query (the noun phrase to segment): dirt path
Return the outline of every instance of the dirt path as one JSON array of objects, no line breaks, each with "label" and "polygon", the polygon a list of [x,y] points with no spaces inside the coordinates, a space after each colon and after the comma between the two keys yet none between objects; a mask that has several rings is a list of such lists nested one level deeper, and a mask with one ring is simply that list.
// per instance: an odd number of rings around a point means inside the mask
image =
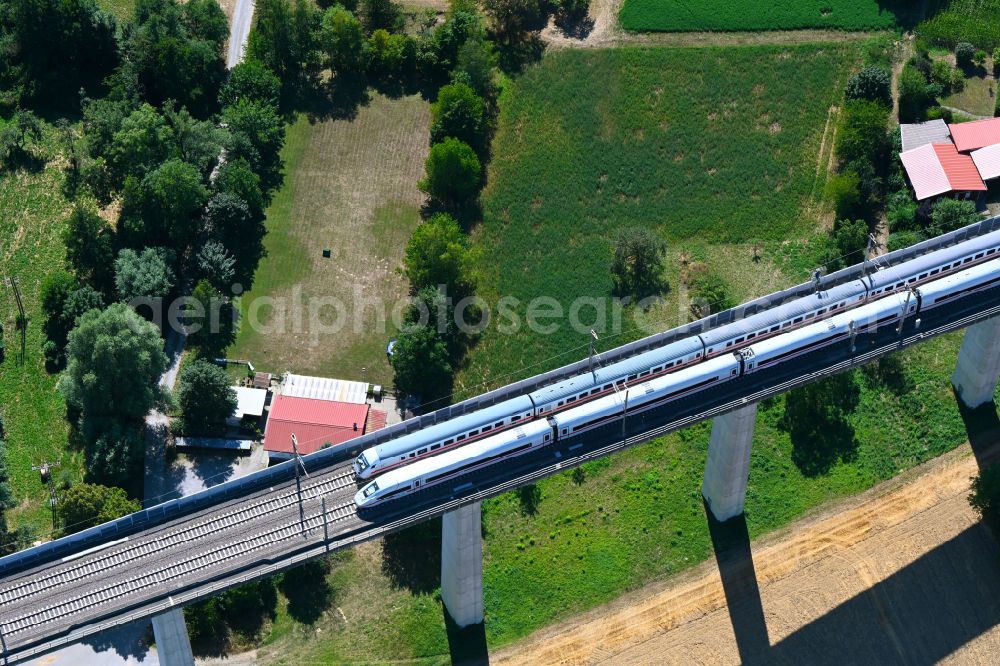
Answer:
[{"label": "dirt path", "polygon": [[588,15],[593,24],[585,36],[578,38],[567,36],[551,22],[542,32],[542,38],[551,48],[605,48],[627,45],[670,46],[683,47],[748,45],[757,44],[795,44],[813,42],[849,41],[866,39],[875,33],[865,32],[847,32],[835,30],[805,30],[738,32],[633,33],[623,30],[618,22],[618,16],[624,0],[591,0]]},{"label": "dirt path", "polygon": [[744,559],[742,579],[731,561],[722,560],[728,578],[724,586],[716,561],[707,562],[685,576],[640,590],[583,616],[541,631],[521,643],[492,655],[492,664],[617,664],[674,663],[694,664],[767,663],[929,663],[942,660],[958,663],[990,663],[1000,651],[1000,550],[988,530],[978,522],[967,503],[969,480],[978,467],[967,445],[925,465],[752,544],[752,565]]}]

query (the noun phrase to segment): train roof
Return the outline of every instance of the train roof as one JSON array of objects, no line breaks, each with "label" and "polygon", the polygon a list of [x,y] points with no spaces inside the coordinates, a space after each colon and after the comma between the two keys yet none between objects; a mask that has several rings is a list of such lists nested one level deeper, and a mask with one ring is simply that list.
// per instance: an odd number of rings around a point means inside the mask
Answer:
[{"label": "train roof", "polygon": [[876,271],[867,278],[871,289],[879,289],[900,281],[913,275],[928,271],[959,258],[993,248],[1000,247],[1000,231],[995,231],[942,249],[936,250],[893,266],[886,267]]},{"label": "train roof", "polygon": [[470,459],[480,456],[496,447],[518,439],[537,436],[552,429],[545,419],[539,419],[482,439],[464,445],[435,456],[427,457],[388,471],[372,480],[379,482],[380,487],[405,483],[431,472],[451,466],[459,466]]},{"label": "train roof", "polygon": [[760,331],[768,328],[776,323],[800,316],[833,303],[866,293],[865,284],[860,280],[853,280],[846,283],[796,299],[731,323],[702,333],[700,337],[707,348],[747,334]]},{"label": "train roof", "polygon": [[624,391],[616,391],[608,395],[582,403],[574,407],[548,417],[558,425],[583,419],[595,418],[617,410],[621,410],[624,402]]},{"label": "train roof", "polygon": [[988,277],[1000,273],[1000,260],[993,260],[971,267],[920,286],[918,290],[923,297],[936,296],[942,293],[960,289],[968,283],[973,284],[982,282],[984,277]]},{"label": "train roof", "polygon": [[640,372],[644,371],[661,363],[702,351],[701,343],[696,335],[639,354],[596,369],[593,374],[585,373],[539,389],[530,394],[536,406],[547,404],[579,393],[592,387]]},{"label": "train roof", "polygon": [[503,418],[522,412],[533,412],[533,404],[528,396],[520,396],[425,428],[375,446],[380,459],[393,457],[420,447],[418,445],[425,442],[435,442],[486,424],[490,424]]}]

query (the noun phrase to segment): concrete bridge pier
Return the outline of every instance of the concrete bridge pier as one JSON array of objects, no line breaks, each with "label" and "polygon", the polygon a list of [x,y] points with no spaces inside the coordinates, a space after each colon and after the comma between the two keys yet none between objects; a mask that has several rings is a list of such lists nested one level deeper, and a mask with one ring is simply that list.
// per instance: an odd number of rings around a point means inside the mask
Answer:
[{"label": "concrete bridge pier", "polygon": [[750,458],[757,404],[752,404],[713,419],[713,423],[702,489],[703,496],[716,520],[723,522],[743,513],[748,478]]},{"label": "concrete bridge pier", "polygon": [[445,606],[455,624],[462,628],[482,623],[484,619],[482,562],[481,503],[477,502],[443,514],[442,522],[441,596]]},{"label": "concrete bridge pier", "polygon": [[194,666],[194,658],[185,623],[183,612],[181,608],[176,608],[152,618],[152,622],[159,663],[163,666]]},{"label": "concrete bridge pier", "polygon": [[995,317],[970,326],[966,331],[952,378],[952,383],[959,397],[968,408],[975,408],[992,401],[1000,373],[1000,317]]}]

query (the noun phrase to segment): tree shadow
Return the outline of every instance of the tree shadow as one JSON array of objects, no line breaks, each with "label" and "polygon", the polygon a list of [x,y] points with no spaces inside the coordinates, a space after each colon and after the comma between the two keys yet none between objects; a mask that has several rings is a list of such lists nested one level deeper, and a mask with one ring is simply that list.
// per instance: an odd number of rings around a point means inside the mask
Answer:
[{"label": "tree shadow", "polygon": [[34,174],[39,173],[44,170],[47,160],[42,156],[38,155],[33,151],[25,149],[12,149],[0,164],[0,174],[5,173],[12,174],[21,171]]},{"label": "tree shadow", "polygon": [[555,26],[567,37],[581,40],[586,38],[591,33],[595,26],[595,20],[585,13],[580,16],[571,16],[557,15],[554,21]]},{"label": "tree shadow", "polygon": [[445,622],[451,662],[454,666],[489,666],[489,656],[484,622],[462,628],[457,626],[446,608],[442,603],[442,609]]},{"label": "tree shadow", "polygon": [[277,585],[288,601],[287,607],[290,617],[303,624],[314,624],[334,602],[335,594],[327,579],[331,569],[331,562],[326,558],[320,558],[303,564],[283,573]]},{"label": "tree shadow", "polygon": [[896,395],[901,395],[912,391],[915,385],[911,378],[906,374],[901,355],[897,353],[892,353],[862,367],[861,373],[872,387],[879,387],[884,388]]},{"label": "tree shadow", "polygon": [[818,414],[815,420],[802,426],[792,427],[789,432],[793,447],[791,459],[805,477],[814,477],[827,474],[838,461],[851,462],[856,457],[858,445],[854,429],[844,418],[823,419]]},{"label": "tree shadow", "polygon": [[537,514],[539,505],[542,498],[542,491],[536,484],[532,483],[521,487],[516,491],[518,496],[520,511],[523,516],[533,516]]},{"label": "tree shadow", "polygon": [[362,76],[339,76],[332,79],[324,85],[317,85],[311,88],[299,98],[295,108],[305,114],[310,124],[328,120],[354,120],[360,108],[369,104],[371,100],[368,80]]},{"label": "tree shadow", "polygon": [[150,645],[153,641],[151,624],[148,619],[138,621],[108,629],[85,639],[83,643],[90,646],[97,653],[113,651],[127,662],[143,661],[148,653]]},{"label": "tree shadow", "polygon": [[704,506],[715,556],[739,653],[742,663],[764,663],[770,647],[767,627],[753,561],[749,535],[744,513],[724,522],[716,521],[705,501]]},{"label": "tree shadow", "polygon": [[430,594],[440,586],[441,562],[441,517],[433,519],[385,536],[383,542],[382,570],[394,587],[407,589],[416,594]]},{"label": "tree shadow", "polygon": [[526,67],[539,61],[543,55],[546,45],[539,32],[531,32],[518,39],[506,43],[502,42],[495,42],[498,56],[498,63],[501,70],[507,74],[514,75],[522,73]]}]

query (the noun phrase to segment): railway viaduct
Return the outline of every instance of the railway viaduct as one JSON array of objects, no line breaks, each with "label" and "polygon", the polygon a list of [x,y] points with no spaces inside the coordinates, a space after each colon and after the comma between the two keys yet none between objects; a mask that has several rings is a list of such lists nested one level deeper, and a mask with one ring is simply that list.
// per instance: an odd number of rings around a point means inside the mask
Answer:
[{"label": "railway viaduct", "polygon": [[[127,621],[152,617],[163,664],[191,664],[191,653],[179,607],[256,578],[267,576],[315,557],[442,515],[441,595],[448,613],[460,628],[483,622],[481,501],[581,464],[711,418],[713,422],[702,492],[713,517],[724,522],[743,513],[757,402],[951,331],[967,328],[952,381],[961,402],[973,408],[991,401],[1000,375],[1000,293],[996,290],[968,298],[950,311],[879,334],[848,352],[828,353],[774,374],[758,373],[747,384],[672,404],[670,411],[626,422],[615,436],[526,455],[524,461],[471,474],[464,485],[435,494],[430,487],[424,497],[376,518],[359,518],[351,500],[355,488],[348,463],[359,449],[534,389],[538,386],[580,373],[588,365],[585,360],[352,441],[353,449],[327,449],[302,459],[310,477],[301,481],[293,463],[286,463],[238,480],[0,560],[0,654],[3,665],[24,661]],[[867,262],[717,315],[604,353],[605,360],[617,360],[759,311],[793,297],[858,277],[874,268]],[[1000,216],[880,258],[881,262],[896,262],[1000,228]]]}]

